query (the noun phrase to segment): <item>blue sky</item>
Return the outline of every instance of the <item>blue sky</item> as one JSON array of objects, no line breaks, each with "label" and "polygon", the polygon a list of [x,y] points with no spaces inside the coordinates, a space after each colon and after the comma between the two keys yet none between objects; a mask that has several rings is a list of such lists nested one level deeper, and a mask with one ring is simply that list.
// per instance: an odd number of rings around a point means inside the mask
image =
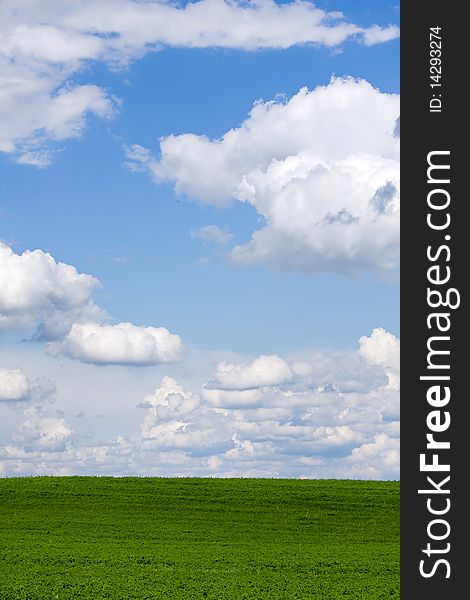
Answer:
[{"label": "blue sky", "polygon": [[[219,2],[206,3],[217,26],[203,35],[205,47],[193,47],[198,15],[187,17],[188,38],[174,42],[145,31],[145,18],[131,32],[123,25],[112,32],[124,45],[94,49],[103,40],[87,33],[92,23],[99,23],[108,6],[105,2],[79,2],[61,15],[48,3],[40,24],[32,2],[16,15],[5,4],[3,64],[7,77],[27,77],[38,95],[16,92],[0,106],[0,115],[13,124],[0,137],[0,237],[14,255],[40,248],[40,263],[26,267],[21,260],[0,272],[7,279],[25,268],[11,297],[2,298],[4,379],[5,447],[15,444],[30,456],[5,458],[5,474],[38,472],[38,463],[55,472],[96,472],[96,447],[115,448],[118,436],[140,457],[135,466],[110,458],[109,473],[148,472],[151,453],[165,453],[166,473],[225,474],[238,473],[313,476],[274,440],[243,438],[253,414],[248,411],[240,428],[224,421],[231,444],[199,461],[191,459],[200,438],[171,446],[156,443],[154,438],[167,435],[154,415],[157,400],[151,400],[138,434],[141,414],[134,407],[156,388],[198,398],[185,416],[176,406],[177,417],[205,437],[233,400],[214,399],[212,390],[261,395],[242,404],[274,411],[290,393],[322,392],[323,381],[344,380],[343,373],[307,375],[308,367],[295,368],[295,361],[321,363],[333,354],[346,371],[357,372],[358,339],[369,336],[361,345],[361,383],[350,393],[383,394],[380,426],[357,424],[346,431],[333,466],[316,447],[301,443],[307,462],[323,461],[320,473],[341,474],[357,447],[366,457],[370,443],[395,453],[396,420],[387,420],[396,359],[392,357],[399,334],[399,301],[396,220],[392,221],[386,185],[395,199],[393,124],[398,115],[399,70],[398,9],[393,2],[322,2],[316,6],[325,11],[344,11],[341,19],[321,13],[330,30],[316,41],[315,26],[302,25],[294,12],[283,15],[289,36],[280,42],[275,23],[276,5],[268,2],[260,36],[238,32],[234,42],[209,41],[227,29],[221,40],[232,39],[230,22],[217,23]],[[130,322],[136,329],[127,334],[139,345],[142,327],[165,328],[185,346],[176,363],[158,343],[152,359],[137,348],[134,355],[114,358],[70,337],[71,326],[94,322],[95,341],[104,331],[102,326]],[[328,232],[319,247],[306,225],[316,190],[331,183],[311,179],[317,164],[330,171],[332,189],[368,185],[370,200],[387,207],[374,219],[369,219],[356,189],[341,211],[322,191],[323,214],[335,238],[342,218],[354,243],[330,244]],[[81,272],[100,281],[79,305],[69,286],[44,266],[44,253],[76,269],[72,285]],[[102,403],[107,425],[72,421],[82,411],[72,389],[78,376],[83,386],[96,382],[92,404]],[[344,398],[338,390],[329,416],[312,424],[314,435],[331,437]],[[135,429],[113,417],[112,380],[126,379],[117,393]],[[274,100],[279,122],[287,121],[279,140],[270,141],[268,103]],[[240,377],[249,369],[247,388],[236,389],[222,377],[224,359]],[[396,476],[396,467],[358,466],[358,476]],[[319,115],[315,131],[289,139],[289,131],[309,125],[309,109]],[[253,467],[247,472],[242,459],[232,469],[233,442],[240,453],[254,452]],[[301,172],[282,186],[274,169],[292,168],[292,160]],[[332,114],[313,91],[320,85],[340,108]],[[22,292],[21,285],[37,276],[54,282]],[[234,129],[242,132],[234,146],[215,141]],[[296,218],[279,215],[293,201],[301,203]],[[222,156],[228,172],[211,164],[213,149]],[[249,246],[254,232],[264,229],[266,234],[258,247]],[[75,457],[82,447],[89,448],[90,460],[85,466]],[[350,114],[356,125],[344,134],[339,122]],[[59,94],[70,94],[66,107],[52,105]],[[50,448],[39,442],[48,426],[52,431]],[[285,361],[288,366],[273,361],[253,364],[262,355]],[[250,380],[250,368],[265,373],[260,382]],[[28,309],[21,308],[21,295],[35,297]],[[356,152],[357,132],[371,121]],[[233,11],[256,10],[252,5],[231,4]],[[376,169],[374,183],[362,182],[369,169]],[[29,27],[31,43],[21,39],[20,29]],[[255,102],[263,114],[248,119]],[[141,9],[143,4],[122,0],[121,5]],[[170,375],[176,383],[159,385],[160,378]],[[77,91],[87,95],[83,103],[71,98]],[[316,401],[301,401],[309,415]],[[279,412],[280,425],[295,417]],[[370,119],[360,108],[370,102]],[[332,32],[344,28],[337,44]],[[39,27],[49,27],[44,43]],[[170,431],[177,420],[174,414],[167,423]],[[244,197],[240,185],[255,191]],[[181,382],[192,390],[174,391]],[[227,188],[237,175],[236,190]],[[369,82],[362,87],[351,77]],[[380,380],[381,367],[389,379]]]}]

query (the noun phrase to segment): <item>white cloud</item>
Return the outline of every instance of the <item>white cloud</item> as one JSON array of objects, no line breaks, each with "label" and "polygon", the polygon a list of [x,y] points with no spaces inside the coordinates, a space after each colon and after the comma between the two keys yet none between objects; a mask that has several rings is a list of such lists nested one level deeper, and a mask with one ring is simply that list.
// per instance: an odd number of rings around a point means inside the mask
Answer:
[{"label": "white cloud", "polygon": [[0,68],[2,75],[0,82],[0,152],[17,153],[18,162],[40,167],[48,166],[52,157],[47,147],[49,141],[57,142],[81,136],[86,125],[88,115],[92,114],[104,118],[111,118],[115,112],[115,101],[104,90],[93,84],[75,85],[67,82],[67,78],[77,67],[71,65],[67,68],[49,63],[43,58],[38,59],[16,53],[2,55],[0,50]]},{"label": "white cloud", "polygon": [[394,27],[387,27],[383,28],[376,25],[374,25],[364,30],[363,35],[363,40],[366,45],[369,46],[389,41],[397,38],[399,34],[398,28]]},{"label": "white cloud", "polygon": [[[45,399],[25,405],[3,402],[0,409],[12,413],[11,438],[0,449],[0,469],[5,474],[70,474],[234,476],[397,478],[399,474],[399,397],[397,388],[387,385],[387,375],[395,354],[396,338],[379,328],[361,340],[357,352],[300,352],[292,357],[260,357],[252,361],[240,358],[224,362],[233,368],[221,368],[213,353],[193,360],[189,354],[184,365],[160,366],[138,375],[132,370],[118,371],[118,366],[105,370],[81,363],[70,363],[72,380],[78,388],[75,400],[71,397],[65,373],[51,358],[42,357],[33,374],[46,373],[49,360],[57,375],[59,395],[55,412],[45,406]],[[254,388],[232,390],[236,375]],[[167,371],[179,374],[177,378],[165,376],[151,394],[155,379]],[[198,377],[189,381],[184,374],[196,370]],[[86,414],[77,419],[79,408]],[[217,380],[222,389],[212,387]]]},{"label": "white cloud", "polygon": [[293,374],[289,365],[280,357],[273,355],[262,355],[249,364],[236,364],[224,361],[218,364],[214,379],[210,381],[209,387],[224,390],[247,390],[260,387],[278,385],[287,381],[291,378]]},{"label": "white cloud", "polygon": [[74,323],[65,338],[59,342],[52,342],[47,345],[47,350],[53,354],[63,354],[70,357],[95,364],[148,365],[171,362],[179,359],[182,351],[182,343],[180,337],[170,333],[166,328],[144,327],[139,327],[129,323],[108,324],[88,323]]},{"label": "white cloud", "polygon": [[211,380],[201,391],[202,397],[209,405],[220,408],[237,408],[262,406],[266,401],[266,391],[261,388],[240,390],[224,390],[211,387],[215,384]]},{"label": "white cloud", "polygon": [[400,351],[400,341],[392,334],[386,331],[382,328],[375,328],[370,337],[362,336],[359,340],[360,347],[359,352],[370,364],[381,366],[385,369],[389,380],[389,386],[399,389]]},{"label": "white cloud", "polygon": [[[146,397],[143,405],[147,410],[142,426],[144,442],[141,450],[144,454],[152,449],[167,452],[176,451],[185,455],[188,462],[178,463],[179,472],[185,474],[280,476],[332,476],[370,478],[396,478],[399,472],[398,433],[397,425],[399,400],[397,390],[387,387],[383,363],[371,365],[360,351],[354,354],[344,354],[339,360],[325,356],[319,367],[316,359],[308,370],[309,359],[305,361],[303,369],[299,369],[299,360],[290,364],[279,357],[261,357],[250,363],[219,363],[214,375],[199,393],[188,391],[171,378],[165,378],[154,394]],[[350,371],[356,370],[359,363],[363,364],[363,372],[358,378],[370,378],[369,385],[344,386],[350,375],[337,375],[348,362]],[[312,385],[312,381],[321,374],[322,379],[333,382],[330,389],[323,385]],[[164,464],[160,472],[171,473],[171,467]],[[382,377],[376,378],[375,370],[382,371]]]},{"label": "white cloud", "polygon": [[227,451],[233,446],[232,436],[230,424],[224,416],[212,409],[203,406],[198,398],[178,384],[175,380],[167,377],[162,380],[161,385],[152,396],[147,396],[146,401],[151,405],[147,410],[141,427],[144,449],[177,450],[186,452],[193,456],[207,456]]},{"label": "white cloud", "polygon": [[215,225],[208,225],[197,229],[192,229],[190,232],[190,236],[194,239],[200,239],[206,242],[211,242],[222,245],[227,243],[231,240],[233,236],[227,229],[223,229]]},{"label": "white cloud", "polygon": [[232,249],[231,258],[240,263],[257,262],[309,272],[328,270],[350,273],[362,268],[384,271],[397,267],[399,243],[399,141],[394,133],[399,112],[399,96],[382,93],[365,80],[332,79],[330,84],[311,91],[304,88],[288,101],[258,102],[239,128],[230,130],[221,139],[211,140],[206,137],[187,134],[163,138],[160,143],[160,160],[154,159],[147,149],[135,145],[126,151],[136,170],[147,170],[156,181],[172,181],[177,192],[186,194],[205,203],[223,206],[234,199],[251,204],[263,218],[264,227],[254,232],[250,242]]},{"label": "white cloud", "polygon": [[0,243],[0,325],[1,329],[28,328],[37,327],[35,338],[47,341],[46,349],[50,352],[97,364],[147,365],[171,362],[178,359],[182,351],[182,343],[180,338],[163,327],[140,327],[129,323],[107,324],[102,322],[107,318],[106,313],[92,301],[92,293],[99,285],[99,281],[91,275],[79,273],[72,265],[58,262],[49,254],[41,250],[25,251],[20,255],[4,244]]},{"label": "white cloud", "polygon": [[18,157],[16,162],[19,164],[26,164],[40,168],[47,167],[51,162],[52,158],[52,154],[50,151],[46,150],[31,151],[25,150]]},{"label": "white cloud", "polygon": [[57,452],[64,451],[70,442],[72,435],[72,431],[70,427],[63,418],[54,417],[44,412],[42,408],[32,407],[25,410],[25,419],[18,431],[14,434],[13,439],[16,443],[21,443],[26,452],[38,450],[46,452]]},{"label": "white cloud", "polygon": [[121,265],[125,265],[129,263],[129,257],[124,255],[119,255],[117,256],[112,256],[111,258],[111,262]]},{"label": "white cloud", "polygon": [[25,375],[20,369],[10,369],[0,368],[0,401],[14,401],[27,399],[30,389],[29,383]]},{"label": "white cloud", "polygon": [[164,419],[171,418],[179,418],[190,413],[196,409],[200,404],[198,397],[187,391],[181,386],[171,377],[165,376],[160,383],[160,387],[156,389],[154,393],[145,397],[143,406],[149,408],[154,407],[156,414]]},{"label": "white cloud", "polygon": [[345,474],[350,478],[356,478],[366,479],[387,478],[394,479],[398,478],[400,459],[400,443],[398,437],[391,437],[385,433],[379,433],[374,436],[373,441],[365,443],[360,446],[353,449],[350,456],[348,456],[344,462],[349,465],[349,471],[345,469]]},{"label": "white cloud", "polygon": [[96,318],[103,314],[91,299],[92,292],[99,284],[98,280],[91,275],[79,273],[73,266],[57,261],[49,254],[38,249],[33,251],[27,250],[21,254],[17,254],[7,245],[0,243],[0,324],[2,328],[22,326],[29,327],[39,323],[39,334],[46,337],[62,336],[70,327],[73,322],[85,318]]},{"label": "white cloud", "polygon": [[347,393],[366,393],[387,383],[387,379],[382,369],[376,368],[362,359],[358,353],[331,352],[314,352],[311,356],[298,360],[293,361],[291,366],[296,375],[296,380],[303,386],[309,386],[322,392]]},{"label": "white cloud", "polygon": [[0,151],[11,153],[18,151],[22,163],[44,166],[50,159],[45,145],[48,140],[61,140],[82,135],[89,113],[106,118],[113,115],[116,103],[107,91],[90,83],[81,85],[73,84],[73,76],[88,63],[99,61],[117,67],[162,47],[179,47],[194,48],[217,47],[251,50],[266,48],[286,48],[300,43],[333,47],[351,39],[370,45],[398,37],[399,32],[396,26],[380,27],[376,25],[361,27],[348,21],[341,13],[324,11],[305,1],[277,4],[271,0],[249,2],[207,0],[181,5],[167,1],[131,0],[78,0],[71,2],[3,0],[0,8]]}]

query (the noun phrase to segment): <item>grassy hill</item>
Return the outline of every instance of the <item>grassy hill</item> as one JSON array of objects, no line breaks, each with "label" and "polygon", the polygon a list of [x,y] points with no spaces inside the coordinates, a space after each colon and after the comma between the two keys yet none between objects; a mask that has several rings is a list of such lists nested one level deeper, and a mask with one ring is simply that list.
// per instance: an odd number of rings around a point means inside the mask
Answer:
[{"label": "grassy hill", "polygon": [[185,600],[368,599],[373,600],[399,598],[399,482],[385,482],[326,480],[107,478],[81,477],[0,479],[0,600],[48,599]]}]

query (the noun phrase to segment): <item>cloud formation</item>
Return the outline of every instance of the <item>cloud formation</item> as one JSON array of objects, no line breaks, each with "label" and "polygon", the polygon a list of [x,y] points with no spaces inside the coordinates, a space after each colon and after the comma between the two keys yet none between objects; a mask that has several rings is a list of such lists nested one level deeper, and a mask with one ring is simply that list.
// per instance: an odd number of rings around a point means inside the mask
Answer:
[{"label": "cloud formation", "polygon": [[49,343],[46,348],[51,354],[62,354],[81,361],[95,364],[136,365],[141,366],[172,362],[179,359],[182,351],[182,343],[180,337],[169,332],[166,328],[144,327],[139,327],[129,323],[108,324],[88,323],[74,323],[66,336],[62,341]]},{"label": "cloud formation", "polygon": [[79,273],[74,266],[57,261],[49,254],[38,249],[17,254],[7,245],[0,243],[0,329],[26,328],[35,330],[34,338],[46,342],[46,349],[53,354],[62,354],[72,358],[96,364],[115,364],[141,366],[171,362],[178,359],[182,351],[182,343],[180,338],[163,327],[147,327],[124,323],[110,324],[105,322],[110,319],[105,312],[93,302],[92,293],[100,285],[98,280],[91,275]]},{"label": "cloud formation", "polygon": [[357,351],[304,353],[294,358],[271,355],[237,361],[220,362],[202,386],[181,384],[175,378],[164,376],[151,394],[135,399],[129,389],[129,399],[143,415],[139,421],[136,413],[135,428],[123,429],[110,439],[80,437],[70,423],[76,411],[65,416],[40,405],[28,406],[7,444],[0,447],[0,470],[5,474],[126,474],[172,476],[188,475],[197,476],[326,477],[387,479],[399,477],[399,395],[397,387],[389,384],[389,371],[392,365],[396,366],[397,337],[378,327],[368,336],[362,337]]},{"label": "cloud formation", "polygon": [[231,240],[233,236],[227,229],[223,229],[215,225],[208,225],[197,229],[191,229],[190,234],[191,238],[195,239],[199,239],[205,242],[213,243],[222,245],[226,244]]},{"label": "cloud formation", "polygon": [[29,382],[23,372],[19,369],[10,369],[0,368],[0,401],[12,401],[23,400],[27,398],[30,390]]},{"label": "cloud formation", "polygon": [[[177,452],[188,473],[198,464],[198,472],[223,476],[232,475],[308,476],[315,477],[328,476],[370,478],[393,478],[398,476],[399,462],[399,397],[397,389],[388,385],[387,370],[396,352],[397,338],[379,327],[368,337],[361,338],[359,352],[330,356],[319,353],[304,360],[288,361],[277,356],[262,356],[248,363],[218,363],[214,374],[198,393],[185,389],[172,379],[164,378],[154,394],[146,398],[143,406],[146,410],[142,430],[147,445],[141,446],[141,452]],[[204,461],[197,463],[197,456],[206,457]],[[384,345],[389,349],[384,358]],[[356,383],[352,381],[355,372]]]},{"label": "cloud formation", "polygon": [[152,396],[146,396],[146,402],[151,405],[147,408],[141,428],[141,433],[143,441],[142,449],[146,451],[157,449],[161,451],[182,451],[191,456],[210,456],[230,449],[233,445],[230,423],[221,415],[212,409],[205,407],[198,397],[186,390],[170,377],[164,377]]},{"label": "cloud formation", "polygon": [[218,364],[214,378],[210,383],[211,388],[223,390],[244,390],[255,389],[260,387],[278,385],[284,383],[293,377],[293,373],[289,365],[280,357],[273,355],[262,355],[249,364],[235,364],[224,361]]},{"label": "cloud formation", "polygon": [[154,158],[148,149],[135,145],[126,150],[134,170],[147,170],[156,181],[173,181],[176,191],[208,204],[223,206],[234,200],[251,204],[263,218],[264,227],[255,231],[249,243],[232,248],[231,259],[239,263],[264,263],[275,267],[311,272],[330,270],[346,274],[365,268],[383,272],[397,267],[399,244],[399,141],[394,133],[399,112],[399,96],[382,93],[363,80],[336,79],[311,91],[305,88],[287,101],[258,102],[240,127],[229,131],[219,139],[211,140],[204,136],[185,134],[163,138],[160,143],[160,159]]},{"label": "cloud formation", "polygon": [[97,318],[104,313],[92,302],[92,293],[99,285],[98,280],[91,275],[79,273],[74,266],[57,261],[49,254],[37,249],[33,251],[27,250],[18,255],[6,244],[0,243],[0,327],[5,329],[11,327],[39,325],[39,336],[54,337],[63,335],[70,327],[74,321]]},{"label": "cloud formation", "polygon": [[375,328],[370,337],[362,336],[359,340],[360,347],[358,352],[371,364],[383,367],[387,375],[389,382],[389,386],[399,390],[400,354],[400,340],[382,328]]},{"label": "cloud formation", "polygon": [[58,141],[81,136],[90,114],[109,119],[116,112],[117,102],[108,91],[91,83],[76,84],[72,77],[87,65],[98,61],[116,68],[163,47],[203,48],[218,47],[248,50],[289,47],[300,43],[332,47],[351,39],[369,45],[384,42],[398,37],[398,27],[373,25],[364,28],[349,22],[340,12],[327,12],[304,0],[279,4],[269,0],[246,2],[223,0],[203,0],[181,4],[168,1],[142,0],[78,0],[71,2],[4,0],[0,5],[0,68],[2,75],[0,86],[0,152],[16,153],[18,162],[41,167],[47,165],[52,158],[47,141]]},{"label": "cloud formation", "polygon": [[72,430],[66,421],[62,418],[58,418],[50,415],[41,407],[28,407],[24,412],[25,418],[20,427],[13,437],[13,441],[21,444],[25,452],[32,452],[36,451],[45,452],[63,452],[69,444],[72,436]]}]

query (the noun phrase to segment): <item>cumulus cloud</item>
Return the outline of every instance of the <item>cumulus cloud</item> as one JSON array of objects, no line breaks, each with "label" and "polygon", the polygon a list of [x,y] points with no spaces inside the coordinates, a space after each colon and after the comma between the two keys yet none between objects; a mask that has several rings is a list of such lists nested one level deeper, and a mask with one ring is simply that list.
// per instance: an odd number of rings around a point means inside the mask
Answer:
[{"label": "cumulus cloud", "polygon": [[29,383],[25,375],[20,369],[10,369],[0,368],[0,401],[14,401],[27,399],[30,388]]},{"label": "cumulus cloud", "polygon": [[[2,79],[0,99],[0,152],[15,153],[17,162],[43,168],[51,162],[52,154],[47,145],[47,141],[58,142],[68,139],[80,137],[86,125],[88,116],[93,114],[102,118],[111,118],[116,111],[116,103],[104,90],[93,84],[75,85],[67,82],[67,78],[77,69],[72,66],[53,65],[46,58],[23,55],[20,50],[2,52],[0,47],[0,69],[2,73]],[[26,37],[30,33],[27,27],[23,30]]]},{"label": "cumulus cloud", "polygon": [[91,275],[79,273],[74,266],[56,261],[51,255],[40,250],[28,251],[17,255],[10,247],[0,243],[0,327],[4,329],[36,327],[36,339],[47,341],[46,348],[51,354],[61,354],[87,362],[98,364],[148,365],[171,362],[178,359],[182,351],[182,343],[180,338],[163,327],[151,327],[137,326],[130,323],[108,324],[104,322],[107,317],[106,313],[92,301],[92,293],[99,285],[98,280]]},{"label": "cumulus cloud", "polygon": [[38,403],[44,405],[54,402],[55,398],[56,388],[54,381],[46,377],[41,377],[30,380],[21,369],[15,368],[14,369],[0,368],[0,402],[11,403],[29,401]]},{"label": "cumulus cloud", "polygon": [[0,325],[4,328],[21,326],[30,327],[35,324],[39,325],[39,336],[54,337],[63,335],[70,327],[74,321],[100,317],[103,313],[93,302],[91,296],[100,283],[91,275],[79,273],[76,268],[71,265],[56,261],[51,255],[38,249],[33,251],[27,250],[21,254],[17,254],[7,245],[0,243]]},{"label": "cumulus cloud", "polygon": [[293,374],[289,365],[280,357],[273,355],[268,356],[262,355],[249,364],[236,364],[224,361],[218,364],[216,373],[214,378],[210,383],[210,387],[223,390],[247,390],[260,387],[278,385],[287,381],[291,378]]},{"label": "cumulus cloud", "polygon": [[215,383],[212,379],[205,385],[201,391],[203,399],[211,406],[221,408],[226,408],[261,407],[267,402],[267,391],[260,388],[240,390],[231,390],[221,389],[214,387]]},{"label": "cumulus cloud", "polygon": [[154,408],[157,415],[163,419],[174,418],[181,418],[197,409],[201,405],[197,396],[186,390],[176,382],[173,378],[166,376],[161,381],[160,387],[156,388],[154,392],[145,397],[143,406],[149,408]]},{"label": "cumulus cloud", "polygon": [[347,20],[341,13],[324,11],[304,0],[279,4],[269,0],[250,2],[219,0],[204,0],[182,4],[167,1],[141,0],[79,0],[67,3],[5,0],[0,5],[0,69],[2,73],[0,100],[0,151],[17,154],[19,162],[39,166],[47,166],[51,156],[46,144],[50,140],[61,140],[81,136],[89,114],[109,119],[116,111],[116,101],[108,91],[91,83],[79,85],[73,82],[73,76],[91,62],[101,61],[116,68],[162,47],[204,48],[217,47],[251,50],[266,48],[286,48],[299,44],[310,44],[333,47],[351,39],[369,45],[395,39],[399,34],[398,27],[373,25],[361,27]]},{"label": "cumulus cloud", "polygon": [[[387,386],[387,367],[382,360],[371,361],[362,351],[362,347],[375,345],[375,329],[369,337],[362,337],[359,352],[332,357],[316,355],[315,359],[288,361],[276,356],[262,356],[249,363],[219,363],[213,376],[198,392],[187,390],[170,378],[164,378],[154,394],[147,396],[142,406],[147,409],[141,429],[144,442],[140,452],[178,452],[181,464],[177,467],[187,473],[227,475],[330,476],[369,478],[397,478],[399,469],[398,436],[399,402],[398,390]],[[355,381],[369,380],[369,384],[345,385],[359,365],[363,365]],[[348,362],[350,374],[337,377]],[[318,382],[330,380],[329,386]],[[163,471],[168,472],[168,467],[162,466]]]},{"label": "cumulus cloud", "polygon": [[130,323],[105,324],[92,323],[74,323],[69,332],[62,341],[48,343],[47,350],[53,354],[61,354],[90,363],[99,364],[136,365],[149,365],[172,362],[180,358],[182,350],[182,343],[180,337],[169,332],[166,328],[144,327],[136,326]]},{"label": "cumulus cloud", "polygon": [[363,31],[363,40],[366,45],[369,46],[389,41],[397,38],[399,34],[399,31],[397,27],[391,26],[383,28],[376,25],[373,25]]},{"label": "cumulus cloud", "polygon": [[[80,437],[68,423],[66,411],[52,411],[39,403],[26,405],[22,420],[5,446],[0,446],[0,469],[5,474],[127,474],[171,476],[190,475],[196,476],[323,477],[394,479],[399,477],[399,396],[397,388],[387,383],[390,366],[399,367],[396,358],[397,338],[378,327],[368,336],[361,337],[357,351],[300,353],[294,357],[262,356],[256,359],[217,363],[212,374],[201,379],[206,384],[179,382],[171,377],[163,377],[153,392],[137,397],[129,396],[134,406],[138,404],[141,418],[129,419],[135,423],[109,439],[102,439],[103,420],[98,438]],[[74,421],[79,429],[84,419]]]},{"label": "cumulus cloud", "polygon": [[150,404],[143,421],[141,428],[144,449],[159,449],[165,451],[177,450],[186,452],[192,456],[207,456],[227,451],[233,446],[231,429],[229,421],[221,414],[202,405],[199,399],[179,385],[176,381],[166,376],[152,396],[147,396],[146,401]]},{"label": "cumulus cloud", "polygon": [[359,341],[360,346],[359,353],[371,364],[380,366],[384,368],[387,374],[389,382],[388,386],[399,389],[400,351],[400,341],[392,334],[379,327],[374,329],[370,337],[362,336]]},{"label": "cumulus cloud", "polygon": [[336,79],[311,91],[305,88],[287,101],[258,102],[240,127],[229,131],[219,139],[211,140],[204,136],[185,134],[163,138],[160,143],[160,159],[154,158],[147,149],[135,145],[126,151],[136,170],[147,170],[156,181],[172,181],[177,191],[205,203],[222,206],[235,199],[252,205],[263,219],[264,227],[254,232],[248,244],[232,248],[231,258],[238,263],[265,263],[278,267],[310,272],[330,270],[348,274],[362,268],[384,271],[397,267],[399,242],[399,141],[394,134],[399,110],[398,95],[382,93],[363,80]]}]

